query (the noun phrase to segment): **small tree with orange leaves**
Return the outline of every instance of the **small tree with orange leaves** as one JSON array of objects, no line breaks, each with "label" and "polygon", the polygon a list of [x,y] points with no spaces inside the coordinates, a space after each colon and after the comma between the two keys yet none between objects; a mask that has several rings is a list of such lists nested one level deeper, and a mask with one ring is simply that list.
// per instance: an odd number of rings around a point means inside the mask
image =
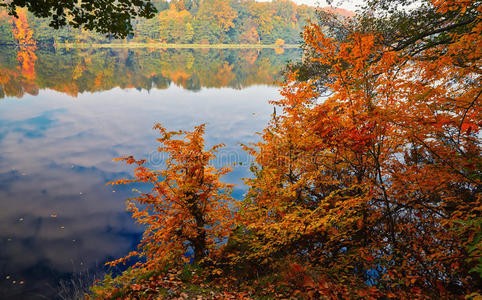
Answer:
[{"label": "small tree with orange leaves", "polygon": [[144,268],[148,270],[159,270],[166,267],[175,268],[186,263],[191,259],[185,255],[188,251],[192,249],[194,264],[202,263],[208,258],[214,258],[219,248],[228,236],[232,226],[232,217],[231,206],[234,199],[230,196],[232,185],[220,182],[220,177],[229,172],[229,168],[225,167],[217,169],[209,163],[215,156],[215,152],[223,145],[217,145],[206,151],[203,137],[205,125],[198,126],[192,131],[181,131],[169,132],[158,123],[154,128],[158,130],[162,137],[157,140],[162,144],[158,150],[168,155],[165,170],[151,170],[145,166],[146,160],[136,160],[132,156],[116,159],[136,166],[134,179],[121,179],[110,184],[148,183],[152,185],[151,191],[146,193],[140,192],[138,197],[128,200],[128,208],[136,221],[146,227],[139,249],[125,257],[110,263],[111,266],[124,261],[133,256],[144,258],[145,262],[139,262],[134,266]]}]

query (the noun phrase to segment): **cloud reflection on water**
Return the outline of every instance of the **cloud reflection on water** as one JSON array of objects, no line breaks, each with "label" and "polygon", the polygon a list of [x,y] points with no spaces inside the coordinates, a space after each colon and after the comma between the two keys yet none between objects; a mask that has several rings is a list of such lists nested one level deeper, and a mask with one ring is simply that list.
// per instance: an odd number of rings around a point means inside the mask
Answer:
[{"label": "cloud reflection on water", "polygon": [[[198,124],[207,123],[207,144],[212,145],[223,142],[227,145],[223,152],[245,157],[238,144],[256,140],[254,133],[264,127],[273,109],[266,100],[278,98],[276,87],[254,86],[240,90],[228,88],[204,89],[194,93],[175,86],[162,90],[140,91],[134,89],[124,90],[117,88],[103,92],[81,94],[75,99],[50,90],[41,90],[38,96],[26,96],[20,100],[8,98],[0,102],[0,222],[0,289],[7,298],[36,298],[34,293],[47,294],[55,291],[55,285],[59,278],[79,268],[93,268],[110,258],[123,256],[136,244],[141,228],[134,224],[125,210],[124,200],[133,194],[127,187],[106,187],[105,182],[130,175],[132,169],[111,160],[116,157],[133,154],[139,158],[147,157],[157,145],[155,132],[151,129],[155,122],[160,122],[169,129],[189,129]],[[239,178],[249,176],[247,166],[237,167],[225,179],[231,183],[240,184]],[[235,192],[238,198],[245,189],[239,185]],[[20,280],[26,281],[23,286],[17,285]]]}]

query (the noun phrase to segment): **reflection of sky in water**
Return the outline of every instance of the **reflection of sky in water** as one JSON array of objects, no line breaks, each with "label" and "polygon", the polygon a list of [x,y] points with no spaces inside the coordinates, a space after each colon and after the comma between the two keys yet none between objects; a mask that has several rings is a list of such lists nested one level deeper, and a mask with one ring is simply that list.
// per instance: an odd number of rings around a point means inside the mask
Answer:
[{"label": "reflection of sky in water", "polygon": [[[156,121],[171,129],[189,129],[204,122],[208,124],[206,138],[208,146],[223,142],[227,145],[222,154],[226,161],[231,159],[246,161],[246,156],[237,144],[256,140],[255,132],[263,129],[273,109],[266,100],[278,98],[276,87],[254,86],[241,90],[225,89],[204,89],[195,93],[173,86],[164,90],[140,91],[115,89],[95,94],[85,93],[75,99],[49,90],[40,91],[38,96],[26,96],[21,99],[3,99],[0,103],[0,246],[0,298],[40,298],[56,292],[58,279],[73,271],[102,265],[107,259],[125,255],[136,244],[140,230],[125,210],[124,199],[132,195],[129,188],[105,186],[105,182],[131,174],[133,169],[111,160],[116,157],[133,154],[139,158],[149,157],[156,146],[156,133],[151,129]],[[237,184],[241,184],[240,178],[249,175],[246,164],[237,168],[224,180]],[[239,198],[245,190],[239,185],[234,194]]]}]

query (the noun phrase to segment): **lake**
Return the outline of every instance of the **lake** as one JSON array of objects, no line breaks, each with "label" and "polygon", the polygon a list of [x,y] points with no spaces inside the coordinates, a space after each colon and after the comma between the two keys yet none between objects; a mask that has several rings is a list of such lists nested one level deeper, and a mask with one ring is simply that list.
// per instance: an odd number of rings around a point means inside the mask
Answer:
[{"label": "lake", "polygon": [[281,72],[289,60],[296,60],[300,55],[299,50],[249,49],[230,50],[202,49],[198,50],[128,49],[40,49],[0,47],[0,299],[44,299],[61,298],[72,292],[71,278],[78,285],[85,285],[105,272],[104,263],[114,258],[120,258],[136,247],[142,228],[135,224],[125,210],[125,199],[134,195],[130,187],[105,186],[107,182],[132,175],[132,168],[111,160],[128,154],[147,159],[151,166],[162,166],[163,157],[156,152],[156,134],[151,128],[157,122],[172,130],[183,129],[188,130],[202,123],[207,123],[206,141],[209,146],[220,143],[226,144],[215,164],[237,163],[232,172],[223,179],[227,182],[237,184],[233,195],[240,200],[245,190],[240,178],[249,176],[250,157],[240,149],[239,144],[257,141],[257,133],[265,127],[273,111],[273,106],[267,102],[279,98],[277,83],[282,79]]}]

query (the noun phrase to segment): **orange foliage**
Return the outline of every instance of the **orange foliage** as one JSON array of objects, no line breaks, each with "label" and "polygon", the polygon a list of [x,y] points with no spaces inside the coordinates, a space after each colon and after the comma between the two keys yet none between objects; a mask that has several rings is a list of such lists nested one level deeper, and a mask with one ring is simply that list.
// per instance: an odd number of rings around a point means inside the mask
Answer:
[{"label": "orange foliage", "polygon": [[217,0],[214,4],[215,9],[213,13],[217,20],[221,28],[225,31],[229,31],[230,29],[235,27],[234,20],[237,16],[237,12],[230,5],[230,1],[222,0]]},{"label": "orange foliage", "polygon": [[234,65],[230,65],[227,61],[221,66],[219,67],[218,71],[215,76],[215,82],[217,83],[217,87],[223,87],[227,86],[234,80],[236,76],[234,72],[232,71],[234,67]]},{"label": "orange foliage", "polygon": [[26,11],[25,9],[17,9],[18,18],[12,17],[13,30],[12,32],[14,37],[17,41],[19,45],[36,45],[35,41],[33,38],[33,31],[30,27],[28,23]]},{"label": "orange foliage", "polygon": [[33,37],[33,31],[30,27],[28,23],[26,9],[17,9],[17,13],[18,17],[9,17],[10,22],[13,26],[12,33],[15,39],[20,47],[17,53],[17,60],[19,63],[22,74],[27,80],[35,79],[35,64],[37,57],[35,53],[36,47],[36,43]]},{"label": "orange foliage", "polygon": [[[339,292],[335,297],[320,288],[317,292],[331,298],[348,297],[352,292],[364,297],[453,297],[474,291],[478,278],[468,272],[474,265],[468,262],[467,246],[473,242],[477,227],[461,227],[460,224],[479,216],[481,211],[480,181],[480,106],[478,102],[481,94],[480,69],[482,25],[478,16],[468,33],[449,32],[450,42],[423,48],[414,55],[403,49],[390,51],[379,34],[353,31],[342,41],[326,36],[320,26],[312,25],[305,31],[305,42],[314,54],[312,61],[331,68],[326,86],[331,94],[322,99],[315,80],[297,81],[297,73],[291,73],[282,91],[283,100],[273,102],[282,108],[283,114],[275,117],[264,132],[262,141],[247,149],[256,157],[255,178],[245,180],[251,188],[243,204],[242,213],[244,226],[257,237],[251,240],[253,251],[246,254],[246,259],[270,267],[280,266],[278,258],[299,253],[304,266],[312,270],[315,280],[330,280]],[[474,1],[435,1],[435,9],[465,11],[465,5],[474,5]],[[480,259],[480,252],[471,258]],[[378,274],[369,277],[367,271]]]},{"label": "orange foliage", "polygon": [[184,255],[191,249],[193,253],[193,259],[195,263],[202,263],[217,256],[222,243],[228,236],[232,228],[232,214],[230,210],[233,200],[230,196],[232,185],[220,182],[219,178],[229,172],[229,168],[217,169],[210,164],[210,160],[214,158],[214,153],[223,145],[216,145],[206,152],[204,148],[205,144],[203,137],[205,125],[197,126],[192,132],[186,131],[169,132],[158,123],[154,128],[158,130],[161,136],[158,140],[161,144],[158,152],[168,155],[165,161],[166,166],[165,170],[151,170],[145,166],[146,160],[136,160],[132,157],[125,157],[117,160],[136,165],[135,174],[136,179],[122,179],[110,184],[149,183],[152,187],[151,192],[140,192],[139,196],[128,201],[128,209],[133,215],[137,222],[146,227],[138,252],[133,252],[126,257],[110,263],[112,265],[118,264],[135,255],[146,259],[146,263],[137,263],[136,267],[152,270],[158,270],[166,266],[173,268],[177,265],[185,264],[190,259]]},{"label": "orange foliage", "polygon": [[160,73],[164,76],[168,78],[178,85],[185,86],[187,81],[192,77],[192,73],[187,73],[185,69],[179,69],[175,70],[164,70]]},{"label": "orange foliage", "polygon": [[[378,32],[372,32],[348,23],[345,36],[327,36],[321,26],[312,25],[305,30],[305,43],[314,66],[326,71],[327,78],[300,79],[298,71],[289,72],[281,91],[282,99],[272,102],[283,109],[281,116],[274,111],[272,121],[263,132],[261,141],[245,148],[256,159],[251,168],[255,176],[244,180],[250,189],[237,207],[235,224],[229,193],[231,186],[220,182],[219,177],[227,173],[228,169],[217,170],[208,164],[218,146],[204,152],[204,126],[196,127],[193,132],[168,132],[159,125],[155,125],[162,135],[160,151],[168,154],[166,170],[153,172],[132,157],[122,158],[129,164],[137,164],[135,180],[119,180],[114,184],[150,183],[154,188],[129,202],[129,208],[138,222],[147,226],[139,252],[131,253],[148,259],[135,266],[154,270],[186,264],[184,255],[189,247],[193,248],[195,262],[205,262],[210,275],[225,274],[225,281],[261,296],[270,295],[279,298],[319,299],[392,298],[408,299],[477,297],[480,292],[480,218],[481,212],[480,97],[482,93],[480,72],[482,33],[480,12],[468,21],[457,23],[459,15],[481,11],[476,0],[450,1],[434,0],[432,9],[436,12],[455,13],[441,18],[446,24],[420,38],[389,42]],[[226,63],[220,72],[226,78],[233,67]]]},{"label": "orange foliage", "polygon": [[35,53],[35,46],[31,46],[27,47],[20,47],[17,53],[17,59],[19,63],[21,70],[22,74],[26,79],[31,80],[35,79],[35,63],[37,59],[37,57]]}]

